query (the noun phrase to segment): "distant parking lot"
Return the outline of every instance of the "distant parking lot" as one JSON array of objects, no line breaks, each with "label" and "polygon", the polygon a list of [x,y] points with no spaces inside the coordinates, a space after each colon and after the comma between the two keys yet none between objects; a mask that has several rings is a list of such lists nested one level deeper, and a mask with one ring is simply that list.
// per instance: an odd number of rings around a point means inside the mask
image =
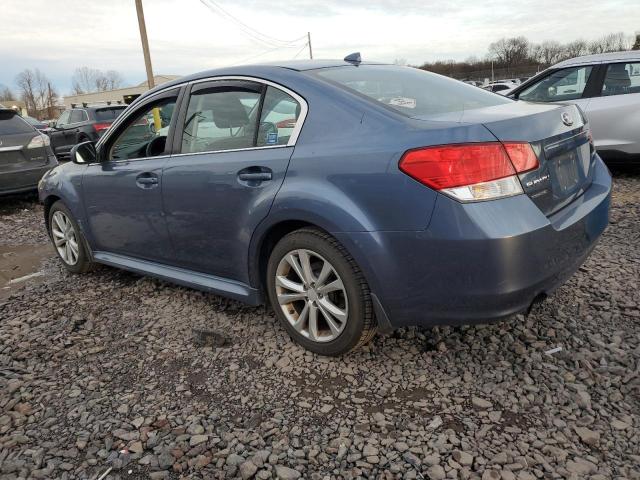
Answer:
[{"label": "distant parking lot", "polygon": [[[0,199],[0,390],[0,478],[104,478],[167,478],[449,478],[516,479],[555,478],[575,479],[640,478],[640,174],[616,173],[610,226],[593,254],[568,283],[528,316],[484,326],[428,329],[410,328],[376,338],[369,346],[345,357],[333,359],[315,356],[291,342],[268,309],[248,307],[222,298],[105,267],[84,276],[69,275],[57,262],[44,232],[41,209],[33,195]],[[211,347],[194,341],[193,328],[217,332]]]}]

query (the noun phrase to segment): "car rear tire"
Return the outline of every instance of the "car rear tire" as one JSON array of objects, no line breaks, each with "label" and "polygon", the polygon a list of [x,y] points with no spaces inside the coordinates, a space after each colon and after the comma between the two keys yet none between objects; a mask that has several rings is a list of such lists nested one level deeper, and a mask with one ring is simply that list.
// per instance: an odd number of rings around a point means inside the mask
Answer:
[{"label": "car rear tire", "polygon": [[49,233],[56,252],[67,270],[74,273],[84,273],[91,270],[96,264],[91,260],[86,242],[79,227],[68,208],[60,201],[56,201],[50,208],[48,220],[49,224]]},{"label": "car rear tire", "polygon": [[368,285],[356,262],[337,240],[325,232],[309,227],[288,234],[279,241],[272,251],[267,266],[267,286],[269,298],[276,315],[293,340],[309,350],[322,355],[333,356],[344,354],[369,342],[376,333],[376,324]]}]

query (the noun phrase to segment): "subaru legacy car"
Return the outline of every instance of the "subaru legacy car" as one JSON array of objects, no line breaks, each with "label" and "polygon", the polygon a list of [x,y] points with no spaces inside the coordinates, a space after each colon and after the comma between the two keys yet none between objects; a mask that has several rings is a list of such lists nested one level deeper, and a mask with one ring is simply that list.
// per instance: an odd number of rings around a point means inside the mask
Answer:
[{"label": "subaru legacy car", "polygon": [[[319,60],[225,68],[191,75],[153,89],[134,101],[97,143],[87,142],[73,148],[72,161],[49,172],[39,186],[48,231],[63,264],[72,272],[84,272],[101,263],[223,295],[255,305],[268,301],[291,338],[313,352],[338,356],[368,342],[377,331],[412,325],[470,324],[508,317],[525,310],[564,283],[588,256],[608,223],[611,177],[592,145],[588,123],[577,106],[520,103],[448,78],[414,68],[362,62],[354,55],[342,61]],[[154,118],[153,136],[133,133],[143,118]]]},{"label": "subaru legacy car", "polygon": [[13,109],[0,108],[0,195],[18,193],[28,191],[35,191],[39,181],[46,171],[57,165],[57,161],[51,149],[48,137],[26,121]]},{"label": "subaru legacy car", "polygon": [[608,163],[621,165],[630,164],[640,165],[640,51],[627,51],[581,56],[558,63],[508,93],[510,97],[521,100],[536,102],[570,102],[578,105],[587,116],[592,132],[594,143],[599,155]]}]

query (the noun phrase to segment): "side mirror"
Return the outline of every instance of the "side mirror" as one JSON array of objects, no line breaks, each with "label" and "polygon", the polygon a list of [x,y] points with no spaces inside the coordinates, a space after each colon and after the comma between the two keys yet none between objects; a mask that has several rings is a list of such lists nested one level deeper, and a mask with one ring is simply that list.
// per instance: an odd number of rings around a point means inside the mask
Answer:
[{"label": "side mirror", "polygon": [[72,162],[78,164],[84,164],[95,163],[97,160],[97,153],[94,142],[90,141],[87,141],[76,145],[71,149],[70,156]]}]

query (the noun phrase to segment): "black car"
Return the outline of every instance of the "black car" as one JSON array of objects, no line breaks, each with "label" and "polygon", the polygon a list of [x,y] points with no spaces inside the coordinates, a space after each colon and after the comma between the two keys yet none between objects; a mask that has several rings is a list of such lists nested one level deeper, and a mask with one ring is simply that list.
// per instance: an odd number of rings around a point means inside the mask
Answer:
[{"label": "black car", "polygon": [[64,111],[57,120],[51,124],[47,132],[51,140],[51,144],[56,156],[60,159],[68,158],[70,150],[74,145],[87,141],[97,141],[126,107],[126,105],[103,105],[96,106],[85,106],[72,108]]},{"label": "black car", "polygon": [[46,123],[29,116],[23,116],[22,118],[28,123],[38,130],[38,131],[45,132],[49,127],[50,126]]},{"label": "black car", "polygon": [[49,137],[39,132],[22,118],[12,109],[0,108],[0,195],[17,193],[36,189],[38,183],[45,172],[57,165],[56,159],[50,146]]}]

